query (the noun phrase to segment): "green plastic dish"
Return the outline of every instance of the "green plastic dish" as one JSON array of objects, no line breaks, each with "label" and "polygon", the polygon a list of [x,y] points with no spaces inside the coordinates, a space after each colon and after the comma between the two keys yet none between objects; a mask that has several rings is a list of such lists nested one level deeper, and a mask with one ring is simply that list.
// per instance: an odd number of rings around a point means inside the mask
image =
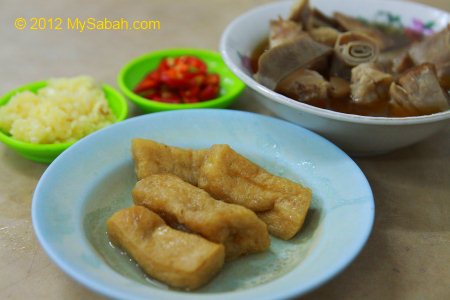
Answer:
[{"label": "green plastic dish", "polygon": [[[245,88],[245,84],[232,73],[224,63],[219,53],[213,51],[200,49],[167,49],[153,52],[143,55],[134,59],[122,68],[117,77],[118,85],[122,92],[136,105],[145,113],[182,109],[207,108],[224,108],[230,105]],[[155,69],[163,58],[168,57],[178,57],[176,56],[189,55],[195,56],[203,60],[208,65],[208,72],[219,74],[221,79],[220,86],[221,84],[220,97],[202,102],[190,104],[172,104],[155,101],[139,96],[133,92],[134,87],[151,71]]]},{"label": "green plastic dish", "polygon": [[[69,147],[76,142],[66,143],[44,144],[34,144],[21,141],[13,138],[10,134],[0,131],[0,141],[26,158],[30,160],[42,163],[50,163],[60,154]],[[108,85],[103,85],[102,88],[105,94],[106,99],[112,111],[116,118],[116,122],[124,120],[128,114],[128,107],[125,98],[115,89]],[[12,96],[18,93],[26,90],[34,92],[47,85],[47,81],[40,81],[38,82],[30,83],[15,89],[7,93],[0,98],[0,106],[4,105],[9,102]]]}]

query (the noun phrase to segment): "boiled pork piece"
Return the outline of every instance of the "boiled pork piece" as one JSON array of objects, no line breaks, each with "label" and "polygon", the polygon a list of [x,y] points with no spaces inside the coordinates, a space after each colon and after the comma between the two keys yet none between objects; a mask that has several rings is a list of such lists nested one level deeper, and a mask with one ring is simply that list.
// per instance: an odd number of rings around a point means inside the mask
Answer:
[{"label": "boiled pork piece", "polygon": [[331,98],[336,99],[340,99],[347,98],[350,96],[351,92],[350,83],[347,81],[339,77],[337,77],[331,76],[329,82],[330,84],[328,93]]},{"label": "boiled pork piece", "polygon": [[270,23],[269,45],[269,49],[279,45],[292,40],[302,34],[302,28],[300,24],[289,20],[285,20],[281,18],[277,20],[271,20]]},{"label": "boiled pork piece", "polygon": [[339,35],[336,41],[333,60],[330,71],[330,76],[335,76],[350,80],[351,74],[351,69],[359,64],[372,62],[376,60],[379,53],[379,49],[376,43],[368,36],[359,32],[347,32]]},{"label": "boiled pork piece", "polygon": [[387,103],[389,100],[389,90],[390,86],[393,81],[392,75],[381,71],[374,63],[363,63],[352,69],[351,88],[352,102],[358,105],[362,105],[366,106],[374,104],[378,102],[383,102]]},{"label": "boiled pork piece", "polygon": [[335,19],[324,14],[323,12],[316,8],[312,8],[310,15],[310,19],[308,23],[309,26],[308,29],[315,28],[325,27],[329,27],[337,29],[339,25]]},{"label": "boiled pork piece", "polygon": [[398,78],[398,83],[391,83],[390,92],[391,99],[389,103],[390,109],[390,113],[394,116],[402,117],[429,114],[445,111],[449,109],[449,101],[448,96],[441,87],[437,78],[435,68],[433,64],[425,63],[410,69]]},{"label": "boiled pork piece", "polygon": [[299,69],[283,79],[278,84],[275,91],[293,99],[303,102],[315,102],[319,101],[326,102],[328,97],[329,83],[317,72],[312,70],[304,69]]},{"label": "boiled pork piece", "polygon": [[313,28],[308,31],[308,32],[313,39],[318,42],[327,45],[333,48],[340,33],[340,32],[334,28],[326,26],[322,26],[324,27]]},{"label": "boiled pork piece", "polygon": [[311,7],[308,0],[299,0],[294,3],[291,9],[289,20],[296,22],[302,25],[305,30],[309,31],[310,29],[322,27],[327,27],[338,28],[338,23],[332,18],[327,16],[322,12],[316,8]]},{"label": "boiled pork piece", "polygon": [[380,49],[383,50],[388,48],[394,45],[394,41],[393,41],[379,30],[373,26],[367,25],[361,21],[357,19],[338,12],[335,12],[333,16],[337,22],[345,31],[349,31],[360,32],[365,34],[372,38]]},{"label": "boiled pork piece", "polygon": [[397,73],[395,74],[400,74],[411,68],[415,66],[415,64],[411,58],[411,57],[408,52],[409,51],[404,51],[392,59],[392,63],[391,68],[392,72]]},{"label": "boiled pork piece", "polygon": [[446,28],[440,32],[426,38],[421,42],[413,45],[409,52],[411,58],[415,64],[430,63],[436,64],[435,65],[438,77],[442,87],[446,89],[450,89],[450,23]]},{"label": "boiled pork piece", "polygon": [[317,42],[312,39],[308,34],[305,33],[290,41],[277,46],[268,50],[260,56],[259,61],[258,73],[255,75],[255,79],[262,84],[270,89],[274,90],[280,81],[294,71],[301,68],[307,68],[312,65],[316,64],[320,61],[326,61],[332,52],[332,48]]},{"label": "boiled pork piece", "polygon": [[408,52],[410,47],[401,47],[383,52],[380,52],[378,56],[374,62],[384,71],[390,73],[399,74],[409,68],[415,66],[414,62],[410,58]]},{"label": "boiled pork piece", "polygon": [[291,9],[291,14],[290,12],[289,20],[296,22],[301,24],[303,28],[308,28],[309,26],[309,21],[311,14],[311,8],[309,4],[309,0],[297,0],[299,1],[295,2]]}]

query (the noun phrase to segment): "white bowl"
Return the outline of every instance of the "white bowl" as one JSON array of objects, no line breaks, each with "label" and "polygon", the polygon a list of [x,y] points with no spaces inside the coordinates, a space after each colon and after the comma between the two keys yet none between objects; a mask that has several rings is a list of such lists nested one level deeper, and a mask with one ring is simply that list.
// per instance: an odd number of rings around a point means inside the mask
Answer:
[{"label": "white bowl", "polygon": [[[269,21],[279,16],[287,17],[293,2],[289,1],[279,1],[253,9],[240,16],[230,23],[224,32],[221,39],[220,48],[223,59],[230,69],[242,80],[246,83],[251,92],[260,103],[277,116],[312,130],[332,141],[351,155],[361,156],[374,155],[384,153],[413,144],[424,139],[450,124],[450,110],[443,112],[424,116],[400,118],[373,117],[345,114],[315,107],[294,100],[273,91],[255,81],[248,66],[249,57],[262,40],[268,36]],[[387,13],[400,17],[402,24],[407,28],[415,19],[425,22],[434,21],[433,30],[438,31],[445,27],[450,21],[450,14],[440,10],[420,4],[400,1],[374,0],[355,1],[345,0],[312,0],[311,5],[318,8],[328,15],[336,11],[371,20],[383,21],[387,17]]]}]

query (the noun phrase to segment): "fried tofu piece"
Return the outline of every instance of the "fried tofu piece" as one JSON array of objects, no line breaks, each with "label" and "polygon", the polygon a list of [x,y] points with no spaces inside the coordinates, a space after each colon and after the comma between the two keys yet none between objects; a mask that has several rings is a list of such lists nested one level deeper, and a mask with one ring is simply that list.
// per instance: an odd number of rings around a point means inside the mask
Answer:
[{"label": "fried tofu piece", "polygon": [[198,172],[199,170],[207,150],[195,150],[178,148],[158,143],[152,140],[140,139],[132,139],[132,154],[135,164],[135,169],[136,175],[139,180],[153,174],[168,173],[173,174],[194,185],[197,185]]},{"label": "fried tofu piece", "polygon": [[[272,174],[248,160],[236,152],[227,145],[214,145],[209,150],[203,162],[199,175],[199,186],[216,198],[232,203],[243,205],[256,212],[261,219],[268,225],[269,232],[275,236],[286,240],[291,238],[301,229],[311,201],[311,191],[292,181]],[[270,208],[264,212],[263,208]]]},{"label": "fried tofu piece", "polygon": [[268,226],[270,234],[282,239],[290,239],[301,229],[311,201],[311,191],[294,182],[287,179],[273,175],[236,152],[227,145],[214,145],[209,149],[195,150],[185,149],[164,145],[151,140],[135,139],[131,143],[137,178],[141,179],[153,174],[169,173],[178,176],[183,180],[208,192],[213,198],[230,203],[241,205],[255,212]]},{"label": "fried tofu piece", "polygon": [[154,278],[168,284],[173,287],[192,290],[206,284],[223,267],[225,254],[223,245],[211,242],[197,235],[176,230],[166,225],[164,221],[155,213],[142,206],[135,206],[118,211],[107,220],[107,229],[109,237],[113,243],[117,245],[131,255],[144,271]]},{"label": "fried tofu piece", "polygon": [[254,212],[242,206],[216,200],[203,190],[196,187],[171,174],[160,174],[149,176],[139,181],[134,188],[132,193],[135,204],[144,206],[159,214],[167,223],[173,227],[181,225],[213,242],[224,244],[227,260],[236,258],[241,255],[264,251],[270,246],[270,240],[266,224],[258,218]]},{"label": "fried tofu piece", "polygon": [[268,225],[269,232],[273,235],[281,239],[286,240],[290,239],[296,235],[302,227],[304,222],[310,205],[312,194],[310,189],[301,186],[292,182],[289,184],[284,185],[290,194],[286,193],[285,197],[281,198],[275,202],[274,209],[264,212],[257,213],[258,217]]},{"label": "fried tofu piece", "polygon": [[276,199],[280,197],[280,193],[272,188],[274,176],[236,152],[227,145],[213,145],[209,150],[204,160],[199,173],[198,186],[208,192],[212,197],[227,202],[242,205],[256,212],[269,210],[273,208]]}]

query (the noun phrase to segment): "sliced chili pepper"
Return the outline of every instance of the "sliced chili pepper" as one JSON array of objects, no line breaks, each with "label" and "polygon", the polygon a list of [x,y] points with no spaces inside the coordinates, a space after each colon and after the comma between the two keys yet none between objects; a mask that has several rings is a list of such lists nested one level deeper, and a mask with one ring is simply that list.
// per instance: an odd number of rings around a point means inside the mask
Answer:
[{"label": "sliced chili pepper", "polygon": [[211,85],[219,85],[220,81],[220,78],[218,74],[208,74],[206,77],[206,84]]},{"label": "sliced chili pepper", "polygon": [[163,88],[161,92],[161,100],[165,102],[172,103],[181,103],[181,99],[179,95],[175,92],[174,92],[170,90],[171,89]]},{"label": "sliced chili pepper", "polygon": [[203,61],[196,57],[190,56],[184,56],[179,59],[187,62],[185,63],[193,67],[200,73],[206,73],[207,71],[207,65]]},{"label": "sliced chili pepper", "polygon": [[215,85],[208,85],[199,93],[199,97],[200,101],[203,101],[212,99],[217,97],[219,91],[219,87]]},{"label": "sliced chili pepper", "polygon": [[183,100],[183,102],[188,103],[200,102],[199,101],[198,94],[200,90],[200,87],[198,86],[192,86],[188,89],[180,91],[180,94]]},{"label": "sliced chili pepper", "polygon": [[162,59],[157,68],[146,76],[138,85],[134,90],[138,94],[144,97],[152,100],[170,103],[194,103],[209,100],[217,97],[220,89],[220,78],[218,74],[207,74],[207,64],[198,58],[193,56],[181,56],[176,58],[170,57]]},{"label": "sliced chili pepper", "polygon": [[162,102],[162,99],[160,95],[158,94],[154,94],[152,95],[151,95],[144,97],[150,100]]},{"label": "sliced chili pepper", "polygon": [[135,93],[140,93],[146,90],[154,88],[158,85],[160,81],[157,72],[152,72],[146,76],[138,85],[134,90]]}]

